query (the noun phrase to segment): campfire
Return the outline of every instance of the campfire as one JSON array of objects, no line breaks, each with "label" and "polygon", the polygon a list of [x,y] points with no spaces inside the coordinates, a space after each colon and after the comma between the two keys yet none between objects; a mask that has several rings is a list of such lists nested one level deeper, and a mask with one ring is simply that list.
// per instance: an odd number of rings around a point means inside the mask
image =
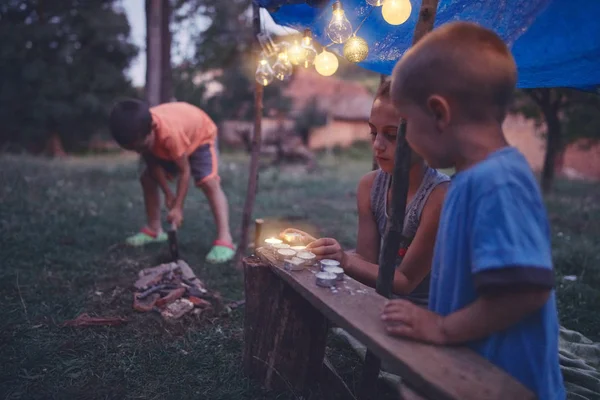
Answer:
[{"label": "campfire", "polygon": [[186,262],[182,260],[159,265],[151,268],[146,268],[139,272],[139,279],[134,283],[135,288],[133,308],[138,311],[143,312],[158,311],[166,321],[174,321],[191,312],[196,315],[213,312],[221,308],[221,300],[219,295],[208,291],[201,280],[197,278],[192,270]]}]

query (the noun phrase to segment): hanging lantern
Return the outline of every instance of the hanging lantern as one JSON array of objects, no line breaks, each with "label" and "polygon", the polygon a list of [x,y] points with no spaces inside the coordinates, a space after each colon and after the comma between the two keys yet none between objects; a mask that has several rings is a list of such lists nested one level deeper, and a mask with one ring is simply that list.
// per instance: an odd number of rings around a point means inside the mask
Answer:
[{"label": "hanging lantern", "polygon": [[263,55],[259,61],[257,69],[255,74],[255,78],[258,83],[265,86],[272,82],[274,75],[273,71],[267,60]]},{"label": "hanging lantern", "polygon": [[340,1],[336,0],[332,6],[332,17],[328,25],[325,30],[329,38],[335,43],[339,44],[343,43],[351,37],[352,33],[352,25],[346,17]]},{"label": "hanging lantern", "polygon": [[289,59],[290,62],[295,65],[299,65],[304,63],[305,55],[305,51],[304,49],[296,39],[292,44],[287,50],[288,55]]},{"label": "hanging lantern", "polygon": [[276,78],[282,81],[291,76],[293,69],[292,65],[289,60],[288,54],[286,49],[286,51],[282,51],[278,53],[276,62],[272,68]]},{"label": "hanging lantern", "polygon": [[366,2],[370,5],[375,6],[377,7],[382,5],[383,4],[383,0],[366,0]]},{"label": "hanging lantern", "polygon": [[338,68],[339,62],[337,58],[333,53],[329,52],[325,49],[323,49],[323,52],[316,56],[315,61],[315,68],[320,75],[326,76],[330,76],[334,74]]},{"label": "hanging lantern", "polygon": [[362,38],[356,36],[352,36],[344,45],[343,50],[344,57],[351,62],[356,63],[360,62],[366,59],[369,51],[368,43]]},{"label": "hanging lantern", "polygon": [[313,45],[312,40],[313,42],[311,31],[307,28],[304,32],[304,36],[302,40],[302,48],[304,51],[304,59],[302,65],[306,68],[308,68],[314,64],[314,61],[317,55],[317,52]]},{"label": "hanging lantern", "polygon": [[407,21],[410,16],[412,10],[412,6],[409,0],[384,0],[382,8],[382,14],[385,21],[392,25],[398,25],[402,24]]}]

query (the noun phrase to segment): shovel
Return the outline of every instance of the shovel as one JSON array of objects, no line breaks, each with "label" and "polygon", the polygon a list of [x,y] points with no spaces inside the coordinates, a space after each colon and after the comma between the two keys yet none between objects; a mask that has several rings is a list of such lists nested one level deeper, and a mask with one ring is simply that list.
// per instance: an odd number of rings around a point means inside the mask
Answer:
[{"label": "shovel", "polygon": [[175,224],[173,223],[168,231],[168,241],[170,253],[173,262],[175,262],[179,260],[179,252],[177,238],[177,228]]}]

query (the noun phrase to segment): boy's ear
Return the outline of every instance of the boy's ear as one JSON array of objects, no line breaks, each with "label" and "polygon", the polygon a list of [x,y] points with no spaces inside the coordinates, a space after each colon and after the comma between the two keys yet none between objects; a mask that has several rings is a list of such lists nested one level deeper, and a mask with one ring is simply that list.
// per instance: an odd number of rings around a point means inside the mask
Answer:
[{"label": "boy's ear", "polygon": [[436,127],[439,131],[443,131],[447,128],[450,123],[451,117],[450,108],[448,103],[445,98],[438,95],[431,95],[427,100],[427,106],[429,110],[435,118],[435,123]]}]

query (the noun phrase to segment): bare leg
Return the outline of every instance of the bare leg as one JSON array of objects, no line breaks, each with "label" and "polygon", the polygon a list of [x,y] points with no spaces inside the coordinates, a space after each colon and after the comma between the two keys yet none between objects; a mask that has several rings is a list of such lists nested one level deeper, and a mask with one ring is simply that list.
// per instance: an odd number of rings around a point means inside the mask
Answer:
[{"label": "bare leg", "polygon": [[162,230],[160,208],[160,197],[158,184],[152,177],[148,169],[145,169],[140,179],[143,191],[145,207],[147,219],[147,227],[159,234]]},{"label": "bare leg", "polygon": [[229,227],[229,208],[227,199],[221,187],[219,179],[209,179],[200,186],[209,201],[210,206],[212,211],[217,229],[217,239],[228,243],[232,243],[232,238]]}]

